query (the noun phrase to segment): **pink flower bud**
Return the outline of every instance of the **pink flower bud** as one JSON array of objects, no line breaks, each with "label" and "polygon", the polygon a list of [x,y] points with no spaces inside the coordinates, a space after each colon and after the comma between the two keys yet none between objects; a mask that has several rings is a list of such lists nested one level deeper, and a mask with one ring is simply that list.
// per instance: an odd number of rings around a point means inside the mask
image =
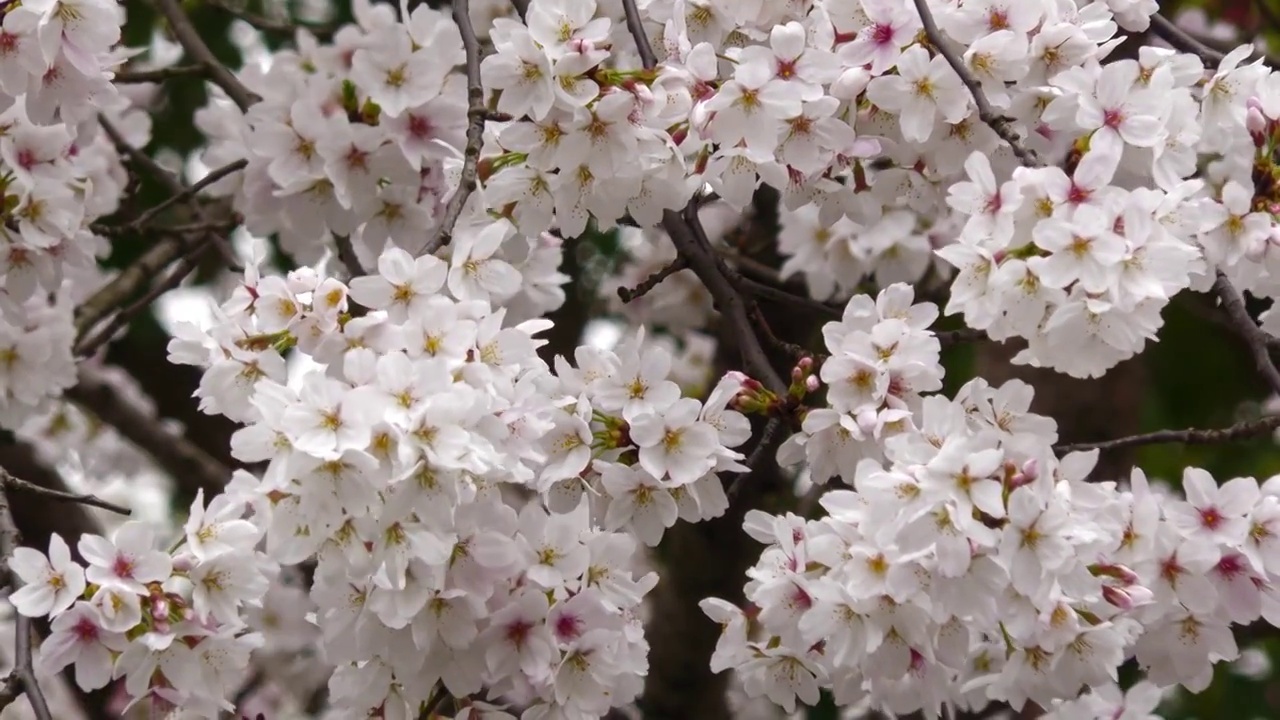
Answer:
[{"label": "pink flower bud", "polygon": [[810,375],[805,382],[806,391],[811,393],[817,391],[820,386],[820,379],[815,375]]},{"label": "pink flower bud", "polygon": [[1265,139],[1269,122],[1259,109],[1251,106],[1246,113],[1246,128],[1253,139],[1255,144],[1260,147],[1265,144]]},{"label": "pink flower bud", "polygon": [[1022,465],[1021,474],[1026,477],[1028,481],[1032,481],[1038,478],[1038,460],[1035,458],[1031,458]]},{"label": "pink flower bud", "polygon": [[1106,601],[1116,607],[1126,611],[1133,609],[1135,606],[1133,599],[1125,590],[1108,585],[1104,585],[1102,589],[1103,596]]}]

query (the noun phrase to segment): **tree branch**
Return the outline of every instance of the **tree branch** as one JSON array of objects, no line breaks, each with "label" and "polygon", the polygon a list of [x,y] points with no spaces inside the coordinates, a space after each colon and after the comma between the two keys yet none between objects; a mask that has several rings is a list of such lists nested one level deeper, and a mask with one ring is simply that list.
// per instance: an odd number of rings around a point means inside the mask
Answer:
[{"label": "tree branch", "polygon": [[238,8],[226,0],[204,0],[207,4],[222,10],[262,32],[291,35],[300,29],[305,30],[321,40],[328,39],[336,32],[336,28],[328,25],[306,23],[288,20],[278,20],[262,15],[251,12],[244,8]]},{"label": "tree branch", "polygon": [[132,229],[140,229],[153,219],[161,212],[175,204],[188,200],[201,191],[228,176],[246,167],[248,163],[246,159],[240,159],[215,169],[211,171],[198,181],[189,186],[185,186],[176,178],[172,178],[178,183],[171,196],[137,216],[127,225]]},{"label": "tree branch", "polygon": [[1280,415],[1271,415],[1255,420],[1247,421],[1223,428],[1203,429],[1162,430],[1149,433],[1124,437],[1106,441],[1060,445],[1054,448],[1060,453],[1094,450],[1108,450],[1156,444],[1170,444],[1175,443],[1193,445],[1218,444],[1263,436],[1280,428]]},{"label": "tree branch", "polygon": [[934,47],[946,60],[973,96],[980,119],[995,131],[997,135],[1007,143],[1024,166],[1037,167],[1043,165],[1034,150],[1025,147],[1022,143],[1022,139],[1012,127],[1010,119],[996,112],[991,106],[979,82],[968,69],[959,55],[945,45],[944,39],[931,13],[926,0],[914,0],[926,35]]},{"label": "tree branch", "polygon": [[179,65],[148,70],[122,71],[114,73],[113,82],[120,84],[159,83],[172,79],[188,77],[194,75],[203,75],[206,71],[202,65]]},{"label": "tree branch", "polygon": [[123,329],[137,316],[145,310],[163,294],[179,286],[186,277],[198,267],[202,251],[211,245],[207,239],[193,251],[182,256],[170,272],[147,292],[136,300],[122,308],[104,325],[94,334],[85,336],[75,345],[74,353],[77,358],[91,357],[100,347],[110,342],[117,332]]},{"label": "tree branch", "polygon": [[453,17],[460,30],[466,55],[466,67],[469,123],[466,134],[463,163],[458,186],[448,202],[440,224],[434,235],[423,248],[423,253],[430,254],[451,242],[454,229],[468,199],[476,187],[478,162],[482,147],[485,122],[488,115],[484,102],[484,95],[480,72],[481,60],[481,48],[469,15],[469,0],[454,0],[452,11]]},{"label": "tree branch", "polygon": [[201,36],[179,4],[179,0],[151,0],[152,7],[166,19],[175,38],[194,62],[202,66],[208,74],[211,81],[223,89],[243,112],[261,99],[249,90],[232,72],[218,60]]},{"label": "tree branch", "polygon": [[[667,209],[664,213],[663,226],[686,263],[708,289],[716,305],[734,329],[734,336],[747,371],[773,392],[781,394],[786,391],[787,385],[773,367],[759,340],[752,323],[748,303],[743,293],[731,280],[723,261],[695,230],[694,226],[698,221],[696,215],[690,217]],[[696,207],[691,200],[690,207]]]},{"label": "tree branch", "polygon": [[4,468],[0,466],[0,482],[5,490],[12,490],[44,496],[62,502],[72,502],[107,510],[114,513],[127,516],[131,515],[131,511],[127,508],[111,503],[89,494],[77,494],[41,486],[14,476]]},{"label": "tree branch", "polygon": [[682,257],[677,257],[675,260],[651,274],[634,288],[620,287],[616,291],[620,299],[625,303],[630,303],[652,291],[668,277],[686,268],[686,264]]},{"label": "tree branch", "polygon": [[1223,272],[1219,271],[1214,286],[1214,291],[1218,296],[1235,330],[1248,344],[1258,370],[1270,386],[1273,393],[1280,394],[1280,375],[1270,355],[1269,348],[1272,338],[1256,324],[1247,311],[1242,294],[1234,286]]},{"label": "tree branch", "polygon": [[[4,681],[3,691],[0,695],[0,710],[17,699],[19,687],[25,693],[37,720],[53,720],[48,704],[38,684],[33,667],[31,636],[32,632],[31,619],[19,613],[16,624],[15,655],[15,666],[9,677]],[[21,537],[15,524],[6,489],[0,489],[0,566],[0,573],[6,574],[10,591],[16,590],[20,579],[10,568],[9,564],[15,550],[21,543]]]},{"label": "tree branch", "polygon": [[361,263],[356,252],[354,245],[349,235],[335,235],[334,239],[337,251],[337,257],[349,274],[349,279],[366,276],[368,273]]},{"label": "tree branch", "polygon": [[644,31],[643,24],[635,0],[622,0],[626,16],[627,26],[636,44],[645,69],[650,70],[656,67],[657,62],[646,32]]},{"label": "tree branch", "polygon": [[193,241],[184,235],[174,235],[156,244],[78,307],[75,312],[75,325],[77,332],[77,348],[83,345],[88,332],[102,320],[128,302],[157,275],[172,263],[189,253],[196,253],[203,249],[205,241]]},{"label": "tree branch", "polygon": [[1199,56],[1205,66],[1216,67],[1225,57],[1224,53],[1218,51],[1197,40],[1178,27],[1172,21],[1157,13],[1150,16],[1150,27],[1153,32],[1177,50]]}]

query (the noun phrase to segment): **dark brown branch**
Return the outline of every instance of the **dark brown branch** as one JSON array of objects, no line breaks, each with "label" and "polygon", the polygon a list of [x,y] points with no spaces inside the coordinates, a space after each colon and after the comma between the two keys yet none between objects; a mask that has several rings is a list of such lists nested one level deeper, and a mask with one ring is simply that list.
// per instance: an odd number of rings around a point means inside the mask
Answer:
[{"label": "dark brown branch", "polygon": [[743,286],[754,296],[775,301],[799,309],[814,312],[835,318],[841,317],[843,313],[842,308],[803,295],[799,295],[748,277],[743,277]]},{"label": "dark brown branch", "polygon": [[166,276],[154,284],[150,290],[136,300],[123,307],[120,311],[111,316],[110,320],[94,333],[85,337],[75,345],[74,353],[77,358],[90,357],[100,348],[108,343],[135,318],[141,314],[163,294],[179,286],[187,276],[199,266],[199,260],[209,246],[207,242],[200,245],[192,252],[182,256]]},{"label": "dark brown branch", "polygon": [[[31,619],[18,613],[16,626],[15,653],[15,667],[4,683],[4,689],[0,696],[0,710],[18,698],[17,687],[26,695],[37,720],[54,720],[35,675],[32,656],[32,628]],[[8,577],[7,583],[11,591],[18,589],[19,577],[8,567],[14,552],[21,543],[21,538],[12,513],[6,489],[0,489],[0,572]]]},{"label": "dark brown branch", "polygon": [[980,119],[995,131],[997,135],[1007,143],[1024,166],[1037,167],[1042,164],[1035,151],[1022,145],[1022,139],[1011,126],[1011,120],[995,111],[990,104],[979,82],[965,65],[961,57],[946,45],[944,38],[933,17],[926,0],[915,0],[915,5],[920,15],[924,31],[933,47],[943,56],[962,81],[973,97]]},{"label": "dark brown branch", "polygon": [[482,51],[469,15],[469,0],[453,0],[452,16],[459,28],[465,49],[469,122],[466,134],[463,163],[458,186],[449,200],[439,226],[434,235],[424,247],[422,252],[430,254],[451,242],[455,226],[476,186],[479,157],[482,149],[484,128],[488,111],[484,103],[484,93],[480,72]]},{"label": "dark brown branch", "polygon": [[77,308],[75,312],[75,322],[78,338],[82,336],[97,323],[127,302],[156,275],[171,263],[184,255],[199,248],[199,244],[183,236],[173,236],[156,244]]},{"label": "dark brown branch", "polygon": [[99,508],[118,514],[127,516],[132,513],[129,509],[106,501],[89,494],[78,494],[44,487],[14,476],[5,469],[0,466],[0,480],[5,490],[36,494],[51,498],[61,502],[72,502]]},{"label": "dark brown branch", "polygon": [[656,67],[657,61],[646,33],[643,27],[643,23],[636,5],[635,0],[622,0],[625,12],[628,29],[634,40],[645,68],[650,70]]},{"label": "dark brown branch", "polygon": [[182,8],[178,0],[150,0],[157,12],[165,18],[175,38],[194,62],[205,68],[211,81],[223,89],[243,112],[261,99],[247,89],[234,74],[218,60]]},{"label": "dark brown branch", "polygon": [[261,32],[288,35],[293,35],[297,30],[302,29],[311,33],[319,39],[326,39],[330,37],[336,32],[336,28],[329,25],[309,23],[285,20],[277,20],[263,15],[254,13],[244,8],[238,8],[226,0],[204,0],[209,4],[230,14]]},{"label": "dark brown branch", "polygon": [[141,214],[129,223],[129,228],[140,229],[153,219],[161,212],[177,203],[186,201],[190,199],[201,191],[230,175],[241,170],[247,166],[247,160],[241,159],[215,169],[190,186],[182,187],[169,197]]},{"label": "dark brown branch", "polygon": [[[199,222],[208,223],[209,219],[199,202],[195,201],[194,194],[179,177],[161,166],[152,158],[140,149],[132,146],[119,131],[105,116],[100,116],[100,123],[118,151],[126,156],[131,164],[145,171],[161,183],[172,196],[185,199]],[[208,230],[205,238],[216,244],[228,265],[238,271],[242,271],[234,252],[229,243],[220,235]],[[159,210],[153,209],[143,214],[147,217],[153,216]],[[171,204],[173,200],[166,200],[160,207]],[[138,226],[143,224],[136,219]]]},{"label": "dark brown branch", "polygon": [[978,342],[987,340],[986,331],[967,327],[958,330],[942,331],[936,331],[935,334],[943,348],[968,342]]},{"label": "dark brown branch", "polygon": [[678,258],[652,274],[634,288],[620,287],[616,291],[620,299],[625,303],[629,303],[649,293],[670,276],[686,268],[686,264],[683,258]]},{"label": "dark brown branch", "polygon": [[[83,504],[62,502],[49,495],[19,492],[12,495],[9,499],[15,524],[25,545],[38,549],[47,548],[54,533],[68,540],[72,557],[78,562],[83,561],[73,540],[85,534],[103,534],[104,530]],[[61,476],[43,463],[29,444],[10,440],[0,440],[0,467],[38,487],[64,493],[70,492]],[[80,689],[74,678],[74,667],[68,666],[61,674],[87,720],[119,720],[105,712],[107,689],[86,692]],[[0,697],[4,697],[4,687],[17,692],[20,686],[16,675],[11,675],[8,681],[0,682]],[[47,632],[47,623],[33,622],[37,633]]]},{"label": "dark brown branch", "polygon": [[353,243],[349,235],[336,235],[334,239],[337,250],[337,257],[346,269],[351,279],[368,275],[368,273],[360,262]]},{"label": "dark brown branch", "polygon": [[1280,375],[1270,355],[1269,348],[1272,338],[1256,324],[1246,309],[1243,296],[1220,270],[1214,285],[1214,289],[1235,330],[1247,343],[1253,356],[1258,370],[1267,382],[1273,393],[1280,394]]},{"label": "dark brown branch", "polygon": [[525,20],[529,9],[530,0],[512,0],[512,4],[521,20]]},{"label": "dark brown branch", "polygon": [[1247,421],[1223,428],[1203,429],[1162,430],[1144,434],[1129,436],[1106,441],[1060,445],[1054,448],[1060,453],[1094,450],[1108,450],[1155,444],[1171,444],[1175,443],[1193,445],[1218,444],[1254,438],[1263,436],[1280,428],[1280,415],[1271,415],[1255,420]]},{"label": "dark brown branch", "polygon": [[1172,21],[1157,13],[1150,16],[1150,27],[1153,32],[1177,50],[1199,56],[1203,64],[1209,67],[1216,67],[1225,57],[1224,53],[1212,48],[1196,39],[1175,25]]},{"label": "dark brown branch", "polygon": [[667,209],[664,213],[663,225],[680,255],[709,291],[717,307],[730,324],[746,370],[773,392],[780,394],[786,391],[787,385],[774,369],[757,336],[751,319],[752,313],[743,292],[730,279],[728,268],[695,228],[698,223],[697,217]]},{"label": "dark brown branch", "polygon": [[114,72],[113,83],[122,84],[158,83],[177,78],[184,78],[205,73],[206,69],[200,65],[180,65],[146,70],[126,71]]}]

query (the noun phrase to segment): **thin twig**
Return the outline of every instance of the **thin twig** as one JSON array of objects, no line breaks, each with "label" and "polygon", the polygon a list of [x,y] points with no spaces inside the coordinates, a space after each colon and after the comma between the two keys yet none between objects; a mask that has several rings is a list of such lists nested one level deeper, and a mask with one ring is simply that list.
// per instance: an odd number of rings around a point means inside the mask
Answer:
[{"label": "thin twig", "polygon": [[[161,166],[152,158],[140,149],[132,146],[118,129],[104,116],[100,116],[100,124],[119,152],[125,155],[131,163],[146,171],[162,184],[173,197],[183,197],[199,222],[208,223],[209,219],[204,210],[180,177]],[[225,237],[208,229],[204,238],[215,244],[227,265],[238,273],[243,271],[232,247]],[[154,216],[154,209],[143,214],[149,217]]]},{"label": "thin twig", "polygon": [[[31,637],[33,632],[30,619],[19,613],[16,621],[15,656],[15,667],[4,685],[5,692],[0,707],[12,703],[17,697],[16,691],[9,697],[9,691],[18,684],[25,694],[37,720],[54,720],[34,672]],[[19,585],[19,577],[8,567],[14,552],[21,543],[21,538],[13,517],[7,493],[4,489],[0,489],[0,566],[0,573],[7,575],[9,588],[14,591]]]},{"label": "thin twig", "polygon": [[915,5],[919,13],[925,33],[933,46],[946,60],[973,96],[980,119],[995,131],[997,135],[1007,143],[1024,166],[1037,167],[1042,164],[1035,151],[1024,146],[1021,138],[1011,126],[1011,120],[995,111],[991,106],[979,82],[965,65],[961,57],[948,47],[931,13],[926,0],[915,0]]},{"label": "thin twig", "polygon": [[38,495],[64,502],[73,502],[106,510],[118,514],[127,516],[132,513],[128,508],[106,501],[89,494],[77,494],[48,488],[17,478],[4,469],[0,467],[0,482],[6,490],[14,490]]},{"label": "thin twig", "polygon": [[1209,429],[1162,430],[1144,434],[1124,437],[1107,441],[1068,444],[1056,446],[1055,450],[1062,454],[1079,451],[1119,449],[1144,445],[1177,443],[1191,445],[1219,444],[1263,436],[1280,428],[1280,415],[1270,415],[1259,419],[1241,422],[1228,427]]},{"label": "thin twig", "polygon": [[777,444],[785,440],[788,434],[780,432],[785,424],[782,418],[775,416],[768,420],[753,448],[746,458],[744,462],[748,470],[737,474],[732,481],[726,491],[726,495],[731,501],[740,492],[747,477],[759,467],[766,454],[776,449]]},{"label": "thin twig", "polygon": [[202,243],[190,239],[184,235],[175,235],[157,243],[79,306],[75,309],[75,323],[77,338],[81,338],[98,323],[129,301],[158,274],[172,263],[190,252],[197,252],[203,247]]},{"label": "thin twig", "polygon": [[150,0],[153,6],[166,20],[175,38],[194,62],[204,67],[211,81],[223,89],[243,112],[261,99],[250,91],[227,67],[218,60],[182,8],[178,0]]},{"label": "thin twig", "polygon": [[204,74],[206,70],[202,65],[180,65],[146,70],[122,71],[114,73],[113,82],[120,84],[159,83],[172,79]]},{"label": "thin twig", "polygon": [[735,340],[743,359],[746,370],[773,392],[780,394],[786,391],[787,385],[772,366],[755,332],[743,293],[733,284],[723,270],[723,263],[711,248],[704,244],[691,225],[697,222],[696,215],[692,220],[673,210],[665,210],[663,225],[677,250],[710,293],[716,306],[732,326]]},{"label": "thin twig", "polygon": [[240,159],[227,164],[213,170],[196,182],[169,197],[141,214],[129,223],[129,227],[138,230],[163,211],[173,205],[191,198],[203,190],[228,176],[245,168],[249,162],[245,159]]},{"label": "thin twig", "polygon": [[837,318],[842,316],[843,309],[810,297],[794,294],[784,289],[778,288],[748,277],[743,277],[743,283],[746,289],[757,297],[771,300],[797,308]]},{"label": "thin twig", "polygon": [[1214,291],[1218,296],[1235,330],[1248,344],[1258,370],[1270,386],[1273,393],[1280,394],[1280,375],[1270,355],[1269,348],[1271,336],[1260,328],[1249,314],[1245,306],[1243,295],[1234,286],[1223,272],[1219,271],[1214,286]]},{"label": "thin twig", "polygon": [[478,162],[482,147],[485,122],[488,112],[484,104],[484,92],[480,74],[481,58],[481,48],[469,16],[469,0],[453,0],[452,16],[459,28],[465,49],[469,123],[466,134],[463,163],[458,186],[448,202],[440,224],[434,235],[423,248],[423,253],[430,254],[451,242],[454,229],[468,199],[476,187]]},{"label": "thin twig", "polygon": [[334,239],[337,250],[337,257],[347,270],[351,279],[367,276],[367,272],[360,262],[353,243],[349,235],[335,235]]},{"label": "thin twig", "polygon": [[286,20],[278,20],[262,15],[251,12],[243,8],[238,8],[226,0],[205,0],[206,3],[224,11],[262,32],[291,35],[300,29],[306,30],[319,39],[328,39],[336,32],[336,28],[329,25],[308,23]]},{"label": "thin twig", "polygon": [[936,331],[935,335],[938,339],[942,347],[948,347],[969,342],[975,342],[984,341],[988,339],[986,331],[967,327],[961,329],[946,331]]},{"label": "thin twig", "polygon": [[92,335],[81,337],[74,347],[75,357],[82,358],[91,356],[101,347],[107,343],[134,318],[138,316],[163,294],[179,286],[187,276],[199,266],[199,258],[203,250],[209,246],[206,241],[191,252],[182,256],[169,273],[146,293],[114,314],[104,326]]},{"label": "thin twig", "polygon": [[636,44],[645,69],[651,70],[656,67],[657,61],[646,33],[635,0],[622,0],[628,28]]},{"label": "thin twig", "polygon": [[1194,38],[1165,17],[1157,13],[1150,16],[1150,27],[1155,34],[1166,41],[1174,48],[1180,51],[1197,55],[1206,66],[1215,67],[1221,63],[1226,55]]},{"label": "thin twig", "polygon": [[674,260],[651,274],[634,288],[628,288],[624,286],[617,288],[617,294],[624,303],[630,303],[652,291],[668,277],[686,268],[686,263],[682,257],[678,257]]}]

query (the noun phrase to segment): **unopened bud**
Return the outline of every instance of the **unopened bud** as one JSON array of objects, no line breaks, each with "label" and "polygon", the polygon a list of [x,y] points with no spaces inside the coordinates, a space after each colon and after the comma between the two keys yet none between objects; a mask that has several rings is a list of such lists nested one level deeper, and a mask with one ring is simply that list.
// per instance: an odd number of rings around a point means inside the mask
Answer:
[{"label": "unopened bud", "polygon": [[1102,593],[1105,600],[1110,604],[1125,611],[1132,610],[1135,605],[1132,597],[1123,589],[1108,585],[1104,585],[1102,589]]},{"label": "unopened bud", "polygon": [[1038,460],[1035,458],[1031,458],[1022,464],[1021,474],[1032,480],[1039,478],[1038,471]]},{"label": "unopened bud", "polygon": [[820,386],[820,381],[816,375],[810,375],[805,382],[806,391],[811,393],[817,391]]},{"label": "unopened bud", "polygon": [[1117,580],[1126,586],[1133,586],[1140,582],[1140,578],[1133,570],[1122,564],[1098,564],[1089,567],[1092,575],[1109,577]]},{"label": "unopened bud", "polygon": [[1268,121],[1259,108],[1254,107],[1250,107],[1247,112],[1246,117],[1246,128],[1250,134],[1256,147],[1261,147],[1265,145],[1268,125]]}]

